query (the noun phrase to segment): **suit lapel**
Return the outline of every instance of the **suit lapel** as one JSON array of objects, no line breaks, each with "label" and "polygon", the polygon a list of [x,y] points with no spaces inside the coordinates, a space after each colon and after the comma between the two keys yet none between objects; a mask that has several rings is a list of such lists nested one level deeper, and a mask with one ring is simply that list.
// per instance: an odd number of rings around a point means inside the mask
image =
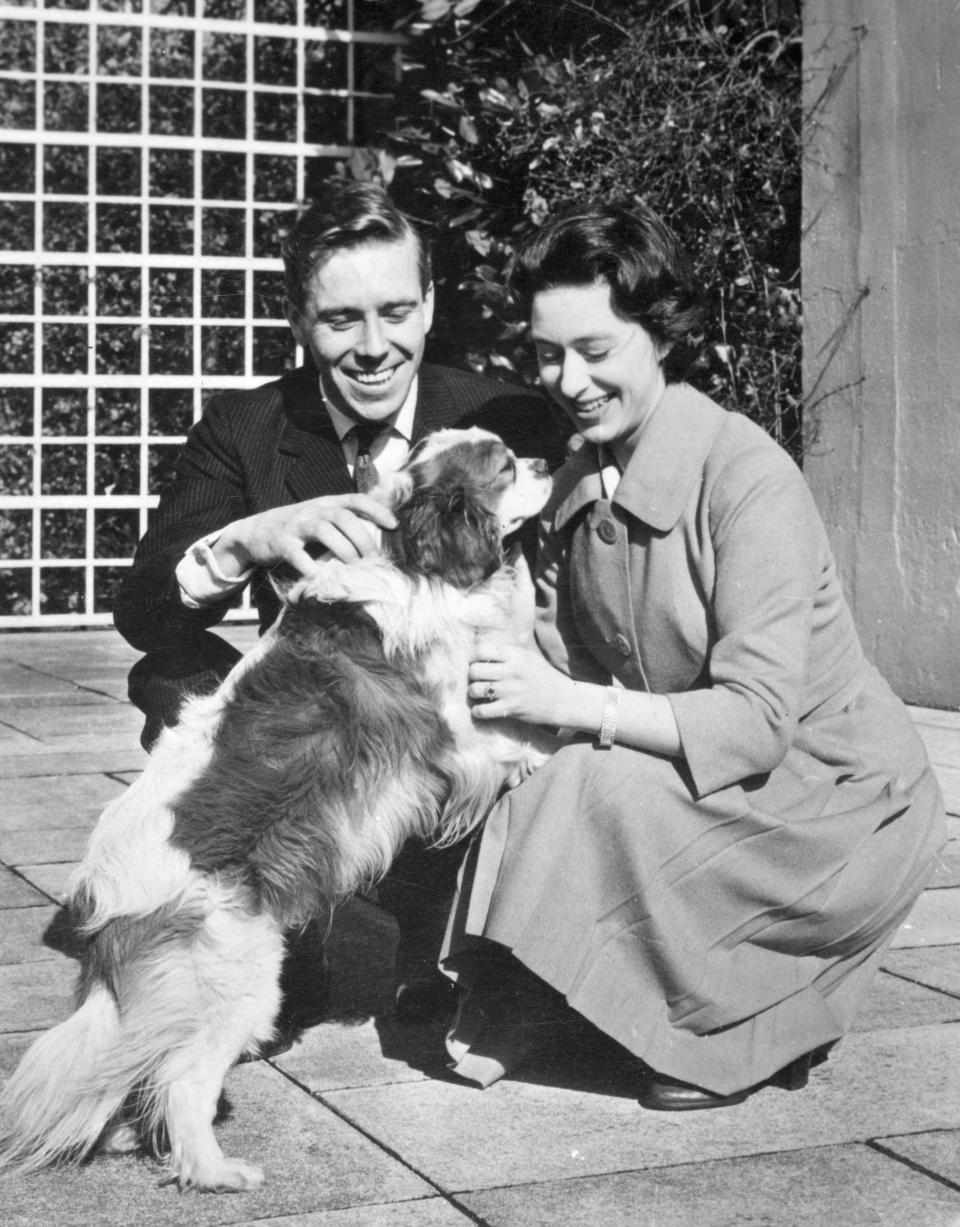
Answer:
[{"label": "suit lapel", "polygon": [[285,420],[278,448],[284,474],[285,502],[298,502],[324,495],[352,492],[353,488],[339,440],[320,398],[315,370],[307,366],[285,387],[283,396]]},{"label": "suit lapel", "polygon": [[441,370],[425,363],[420,369],[418,377],[417,406],[412,443],[416,443],[434,430],[453,426],[462,414],[462,410],[455,404],[450,390],[445,381]]}]

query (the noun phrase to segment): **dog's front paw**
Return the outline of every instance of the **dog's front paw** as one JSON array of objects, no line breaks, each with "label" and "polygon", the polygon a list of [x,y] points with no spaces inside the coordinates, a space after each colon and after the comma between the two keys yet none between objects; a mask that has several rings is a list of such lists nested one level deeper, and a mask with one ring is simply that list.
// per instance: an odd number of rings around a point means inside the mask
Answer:
[{"label": "dog's front paw", "polygon": [[222,1157],[218,1160],[199,1164],[183,1163],[176,1178],[180,1190],[218,1193],[251,1191],[262,1186],[265,1181],[263,1170],[242,1160]]},{"label": "dog's front paw", "polygon": [[140,1140],[134,1127],[129,1122],[120,1122],[107,1130],[102,1136],[98,1145],[98,1149],[101,1153],[111,1155],[126,1154],[137,1150],[140,1145]]}]

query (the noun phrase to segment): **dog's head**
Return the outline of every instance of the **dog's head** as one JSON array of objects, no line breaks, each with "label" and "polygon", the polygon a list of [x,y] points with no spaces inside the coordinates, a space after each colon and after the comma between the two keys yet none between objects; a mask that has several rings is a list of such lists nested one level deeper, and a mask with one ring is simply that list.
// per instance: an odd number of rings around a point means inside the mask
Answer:
[{"label": "dog's head", "polygon": [[543,509],[550,494],[551,481],[545,460],[517,458],[498,436],[475,427],[467,430],[448,429],[434,432],[417,447],[399,472],[387,476],[376,493],[387,501],[398,519],[398,528],[384,537],[384,551],[404,570],[426,576],[435,576],[458,587],[469,587],[487,578],[503,563],[503,540]]}]

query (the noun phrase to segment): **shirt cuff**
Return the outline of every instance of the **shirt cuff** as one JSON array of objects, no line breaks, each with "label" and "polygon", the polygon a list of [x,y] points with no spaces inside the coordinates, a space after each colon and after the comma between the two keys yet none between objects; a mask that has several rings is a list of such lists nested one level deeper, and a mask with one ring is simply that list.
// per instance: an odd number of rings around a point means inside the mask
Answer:
[{"label": "shirt cuff", "polygon": [[247,583],[254,569],[250,567],[238,576],[225,576],[211,549],[222,534],[223,530],[217,530],[190,546],[176,567],[176,574],[182,602],[187,608],[198,609],[217,602],[237,591]]}]

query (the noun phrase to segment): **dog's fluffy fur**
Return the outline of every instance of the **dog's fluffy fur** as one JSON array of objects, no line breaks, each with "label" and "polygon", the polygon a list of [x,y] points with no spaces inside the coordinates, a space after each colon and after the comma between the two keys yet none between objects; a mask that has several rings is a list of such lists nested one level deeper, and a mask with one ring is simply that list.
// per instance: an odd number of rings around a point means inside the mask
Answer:
[{"label": "dog's fluffy fur", "polygon": [[211,1128],[224,1076],[236,1059],[270,1039],[278,1008],[283,932],[330,910],[337,900],[383,874],[407,837],[458,840],[481,820],[506,781],[540,764],[551,743],[516,724],[473,721],[466,694],[468,664],[478,630],[529,635],[533,609],[525,567],[503,565],[502,538],[542,508],[550,488],[542,462],[517,461],[498,438],[476,429],[438,432],[374,493],[394,509],[400,527],[384,536],[381,553],[347,565],[331,560],[290,590],[282,619],[231,673],[215,694],[189,700],[176,727],[165,731],[138,780],[103,813],[72,884],[72,902],[86,940],[76,1014],[33,1044],[3,1094],[7,1122],[0,1163],[19,1172],[82,1158],[99,1148],[169,1147],[171,1170],[181,1188],[222,1191],[255,1188],[264,1178],[258,1167],[222,1155]]}]

